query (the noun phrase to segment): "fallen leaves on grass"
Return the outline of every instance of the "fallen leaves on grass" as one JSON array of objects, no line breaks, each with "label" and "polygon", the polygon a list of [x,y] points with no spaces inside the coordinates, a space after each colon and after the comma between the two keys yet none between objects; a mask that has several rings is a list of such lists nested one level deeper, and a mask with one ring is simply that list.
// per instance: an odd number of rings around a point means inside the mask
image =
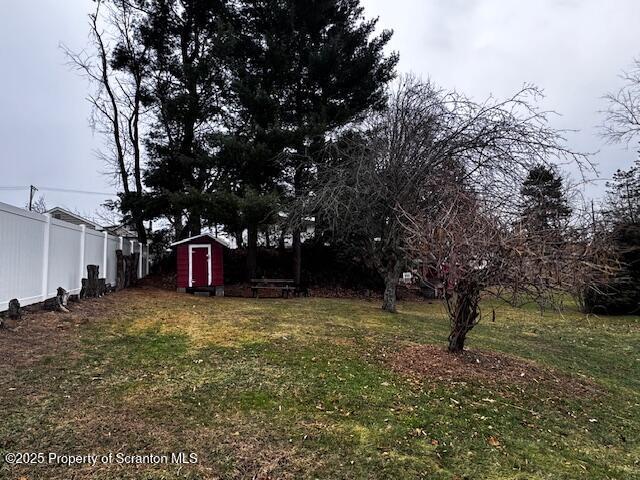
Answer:
[{"label": "fallen leaves on grass", "polygon": [[487,443],[491,446],[496,447],[500,447],[501,445],[500,441],[494,436],[489,436],[487,439]]},{"label": "fallen leaves on grass", "polygon": [[577,396],[591,395],[598,392],[598,388],[592,383],[585,379],[572,377],[536,363],[502,353],[476,350],[467,350],[460,354],[451,354],[442,347],[431,345],[412,345],[387,356],[387,361],[394,370],[415,379],[451,383],[477,382],[487,385],[541,385],[559,393]]}]

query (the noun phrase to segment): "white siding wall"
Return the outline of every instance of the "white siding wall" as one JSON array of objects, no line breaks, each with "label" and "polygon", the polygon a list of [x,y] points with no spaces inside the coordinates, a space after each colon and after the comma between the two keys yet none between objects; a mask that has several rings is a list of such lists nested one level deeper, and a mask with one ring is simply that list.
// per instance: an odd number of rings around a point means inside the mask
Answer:
[{"label": "white siding wall", "polygon": [[[100,277],[105,278],[107,283],[114,284],[116,279],[116,258],[115,251],[120,248],[121,240],[125,256],[131,252],[131,240],[122,239],[56,219],[25,210],[0,202],[0,311],[6,310],[11,299],[17,298],[22,306],[40,302],[55,295],[58,287],[62,287],[73,293],[79,293],[82,278],[87,276],[86,264],[100,265]],[[148,248],[143,246],[143,257],[142,268],[143,276],[147,274],[146,256]],[[135,252],[139,252],[140,244],[135,240],[134,245]]]}]

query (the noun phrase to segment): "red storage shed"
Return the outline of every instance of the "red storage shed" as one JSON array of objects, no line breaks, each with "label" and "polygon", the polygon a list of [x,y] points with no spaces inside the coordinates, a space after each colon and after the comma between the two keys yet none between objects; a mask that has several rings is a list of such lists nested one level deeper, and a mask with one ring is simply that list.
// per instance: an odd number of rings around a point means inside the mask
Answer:
[{"label": "red storage shed", "polygon": [[177,249],[177,290],[181,292],[201,290],[202,291],[215,291],[216,295],[224,295],[223,254],[223,248],[228,245],[222,240],[209,233],[205,233],[170,244]]}]

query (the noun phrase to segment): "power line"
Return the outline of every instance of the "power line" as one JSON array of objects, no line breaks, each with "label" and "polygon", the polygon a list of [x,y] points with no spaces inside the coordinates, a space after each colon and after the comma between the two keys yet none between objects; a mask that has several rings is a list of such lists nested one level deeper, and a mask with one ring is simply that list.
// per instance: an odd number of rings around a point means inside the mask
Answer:
[{"label": "power line", "polygon": [[83,190],[69,189],[50,187],[38,187],[39,190],[49,191],[53,191],[67,193],[73,193],[84,194],[108,196],[116,196],[116,193],[112,192],[107,192],[87,191]]},{"label": "power line", "polygon": [[[74,189],[70,189],[51,187],[37,186],[37,190],[58,192],[67,193],[84,194],[91,195],[112,196],[116,196],[116,193],[112,192],[104,192],[90,191]],[[5,191],[10,191],[29,190],[32,186],[0,186],[0,190]]]}]

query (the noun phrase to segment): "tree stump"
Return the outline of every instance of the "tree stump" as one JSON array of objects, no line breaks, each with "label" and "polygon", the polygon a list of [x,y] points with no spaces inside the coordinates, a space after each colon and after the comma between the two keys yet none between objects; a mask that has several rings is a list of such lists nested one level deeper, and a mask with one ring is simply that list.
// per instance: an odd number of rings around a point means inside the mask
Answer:
[{"label": "tree stump", "polygon": [[133,253],[130,257],[130,267],[128,272],[129,276],[129,286],[133,286],[137,285],[138,275],[137,276],[138,271],[139,253]]},{"label": "tree stump", "polygon": [[123,288],[127,288],[130,286],[130,282],[131,278],[130,279],[131,263],[131,257],[132,256],[128,255],[123,257],[124,263],[124,281]]},{"label": "tree stump", "polygon": [[84,278],[82,279],[81,280],[81,289],[79,295],[79,299],[83,299],[87,297],[87,280],[88,279]]},{"label": "tree stump", "polygon": [[16,299],[11,299],[8,305],[8,318],[15,320],[20,319],[21,317],[20,302]]},{"label": "tree stump", "polygon": [[95,265],[87,265],[87,278],[82,280],[81,298],[96,298],[99,294],[99,266]]}]

